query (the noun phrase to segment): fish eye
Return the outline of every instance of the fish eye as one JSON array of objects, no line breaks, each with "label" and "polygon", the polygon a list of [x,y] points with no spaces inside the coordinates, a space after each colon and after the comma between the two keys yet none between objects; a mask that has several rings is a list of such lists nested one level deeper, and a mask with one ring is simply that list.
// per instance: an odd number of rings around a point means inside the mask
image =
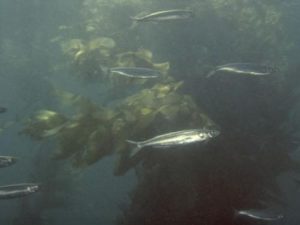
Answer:
[{"label": "fish eye", "polygon": [[199,136],[200,138],[204,138],[205,136],[205,135],[201,133],[200,135],[199,133]]}]

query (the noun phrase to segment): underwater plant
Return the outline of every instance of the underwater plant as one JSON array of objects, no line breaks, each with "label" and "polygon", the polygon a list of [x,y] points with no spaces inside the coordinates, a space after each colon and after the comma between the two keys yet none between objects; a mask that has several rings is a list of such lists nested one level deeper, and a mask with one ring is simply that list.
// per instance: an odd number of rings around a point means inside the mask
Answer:
[{"label": "underwater plant", "polygon": [[122,158],[127,157],[131,147],[125,140],[132,138],[139,138],[141,134],[146,135],[153,135],[155,130],[169,130],[216,126],[198,107],[189,96],[178,94],[177,89],[184,83],[178,82],[170,81],[166,83],[158,83],[151,88],[145,89],[127,98],[113,109],[100,107],[85,99],[81,99],[81,103],[75,103],[83,106],[80,113],[70,118],[56,112],[44,110],[40,111],[37,116],[28,121],[22,132],[20,132],[38,140],[53,137],[57,139],[59,148],[54,153],[54,159],[71,159],[73,166],[78,167],[84,167],[93,164],[107,155],[114,153],[120,154],[120,160],[117,164],[115,174],[124,174],[129,168],[126,166],[128,159],[124,161]]},{"label": "underwater plant", "polygon": [[[285,126],[288,122],[288,115],[295,102],[290,99],[292,91],[287,84],[290,78],[286,72],[286,60],[284,56],[292,44],[286,38],[278,5],[269,1],[245,1],[231,0],[189,1],[189,5],[195,12],[195,21],[183,27],[168,25],[153,28],[149,31],[143,29],[143,34],[134,31],[136,43],[127,42],[131,34],[123,36],[121,27],[128,22],[116,23],[124,15],[129,17],[133,11],[141,8],[141,1],[116,1],[110,5],[108,1],[86,0],[82,9],[83,20],[82,38],[64,40],[62,50],[71,62],[70,67],[81,77],[88,80],[101,79],[105,82],[112,81],[116,84],[124,85],[133,82],[127,78],[115,77],[105,74],[104,67],[143,67],[160,70],[164,75],[164,79],[141,87],[137,92],[128,96],[122,96],[121,100],[105,107],[100,104],[71,93],[63,99],[84,106],[72,117],[56,112],[45,121],[39,117],[33,118],[26,126],[22,133],[38,139],[45,139],[51,137],[57,141],[58,148],[52,157],[57,160],[69,159],[75,168],[85,168],[111,154],[118,154],[114,174],[123,175],[130,169],[134,169],[138,180],[136,187],[130,195],[130,204],[123,212],[117,223],[124,225],[138,224],[165,225],[187,224],[228,225],[239,224],[235,217],[234,209],[262,208],[273,204],[282,208],[286,205],[276,178],[283,173],[289,171],[299,172],[299,163],[292,158],[289,153],[296,149],[291,136]],[[145,151],[136,158],[130,158],[130,151],[132,147],[126,140],[143,140],[161,133],[182,129],[202,127],[217,127],[221,129],[221,135],[215,141],[203,146],[196,145],[186,149],[180,148],[176,151]],[[251,61],[270,62],[280,68],[278,76],[268,78],[264,80],[235,77],[216,78],[208,80],[204,78],[207,72],[219,64],[227,63],[226,59],[232,62]],[[170,63],[155,64],[151,51],[144,48],[136,48],[135,44],[143,46],[148,41],[156,45],[155,54],[168,59]],[[112,19],[111,15],[125,5],[129,8],[123,14]],[[156,0],[143,4],[159,7]],[[104,38],[103,33],[115,39]],[[116,85],[113,90],[123,89]],[[123,50],[124,43],[129,43]],[[193,28],[197,25],[198,32]]]}]

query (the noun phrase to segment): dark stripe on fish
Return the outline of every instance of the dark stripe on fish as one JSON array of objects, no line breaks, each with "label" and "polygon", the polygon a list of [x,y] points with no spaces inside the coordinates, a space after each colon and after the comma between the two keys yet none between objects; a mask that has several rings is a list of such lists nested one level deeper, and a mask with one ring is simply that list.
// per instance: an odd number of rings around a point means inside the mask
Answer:
[{"label": "dark stripe on fish", "polygon": [[275,72],[275,68],[272,67],[267,65],[262,64],[248,63],[229,63],[231,64],[227,64],[216,67],[216,69],[210,72],[207,76],[208,77],[209,77],[217,73],[218,72],[224,72],[231,73],[248,75],[259,76],[263,76],[272,74]]},{"label": "dark stripe on fish", "polygon": [[8,199],[24,197],[24,196],[37,192],[40,188],[41,187],[37,184],[31,183],[22,183],[24,184],[19,184],[3,186],[0,186],[0,199]]},{"label": "dark stripe on fish", "polygon": [[138,16],[134,17],[131,17],[131,20],[132,19],[139,22],[156,21],[179,20],[177,19],[188,19],[192,17],[193,17],[193,12],[190,10],[173,9],[173,10],[158,11],[158,12],[151,13],[147,15],[139,17]]},{"label": "dark stripe on fish", "polygon": [[139,78],[143,79],[156,78],[162,75],[161,74],[159,71],[147,68],[137,67],[117,67],[113,68],[110,68],[110,73],[128,77],[133,78]]}]

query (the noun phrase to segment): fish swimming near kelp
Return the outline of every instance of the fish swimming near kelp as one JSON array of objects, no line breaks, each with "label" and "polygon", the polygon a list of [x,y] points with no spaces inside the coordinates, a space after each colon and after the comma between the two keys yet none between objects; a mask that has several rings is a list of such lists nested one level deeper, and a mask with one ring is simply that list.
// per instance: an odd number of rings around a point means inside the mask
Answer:
[{"label": "fish swimming near kelp", "polygon": [[17,184],[4,186],[0,186],[0,199],[10,199],[23,197],[36,192],[40,190],[40,185],[35,183],[20,183],[22,184]]},{"label": "fish swimming near kelp", "polygon": [[160,135],[144,141],[135,141],[127,140],[127,142],[136,145],[136,148],[133,149],[130,154],[130,157],[132,157],[138,153],[141,149],[145,147],[150,146],[154,148],[167,148],[179,146],[186,145],[198,142],[205,142],[212,138],[218,136],[220,132],[217,130],[203,128],[205,129],[196,129],[184,130],[173,132],[168,133]]},{"label": "fish swimming near kelp", "polygon": [[214,70],[210,72],[207,76],[208,77],[210,77],[218,73],[219,72],[223,72],[235,74],[249,75],[256,76],[264,76],[273,74],[275,72],[275,68],[272,67],[268,65],[251,63],[229,63],[231,64],[227,64],[219,66]]},{"label": "fish swimming near kelp", "polygon": [[131,19],[137,22],[158,22],[165,21],[180,20],[189,19],[193,17],[193,11],[189,10],[177,9],[173,9],[171,10],[167,10],[154,12],[143,16],[139,16],[131,17]]},{"label": "fish swimming near kelp", "polygon": [[2,168],[10,166],[16,163],[17,159],[15,157],[11,156],[0,156],[0,168]]},{"label": "fish swimming near kelp", "polygon": [[161,76],[161,74],[158,70],[148,69],[150,68],[134,67],[117,67],[113,68],[110,68],[109,70],[110,74],[113,74],[127,77],[132,78],[149,79],[153,78],[157,78]]},{"label": "fish swimming near kelp", "polygon": [[44,138],[56,135],[57,134],[63,130],[64,129],[71,129],[76,127],[79,126],[79,123],[71,121],[68,121],[51,129],[45,130],[40,134],[40,137]]},{"label": "fish swimming near kelp", "polygon": [[278,220],[283,219],[284,215],[275,210],[271,209],[248,209],[246,210],[235,210],[235,218],[242,217],[256,220],[267,221],[274,221]]}]

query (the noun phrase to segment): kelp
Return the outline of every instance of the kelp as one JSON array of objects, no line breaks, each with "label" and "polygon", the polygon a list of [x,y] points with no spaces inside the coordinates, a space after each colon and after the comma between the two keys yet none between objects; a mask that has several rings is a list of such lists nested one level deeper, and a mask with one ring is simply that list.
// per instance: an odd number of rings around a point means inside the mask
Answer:
[{"label": "kelp", "polygon": [[123,86],[136,84],[141,85],[151,81],[140,79],[130,78],[122,76],[116,76],[110,73],[109,67],[144,67],[158,70],[162,75],[161,80],[167,79],[168,72],[170,67],[168,62],[158,63],[154,63],[152,53],[149,49],[139,49],[136,51],[131,51],[118,53],[119,50],[116,48],[116,44],[113,39],[105,37],[98,37],[88,41],[84,41],[80,39],[72,39],[61,42],[61,48],[63,52],[68,58],[70,61],[70,70],[79,77],[87,81],[92,82],[96,80],[100,80],[104,82],[109,82],[114,85],[114,89],[118,89]]},{"label": "kelp", "polygon": [[[120,157],[115,170],[116,175],[124,174],[131,167],[127,165],[129,163],[128,154],[132,147],[125,141],[128,139],[137,139],[144,138],[148,136],[155,135],[154,130],[158,130],[173,131],[177,129],[183,129],[203,127],[212,127],[216,125],[209,119],[195,103],[191,97],[179,94],[176,90],[184,83],[175,81],[167,83],[159,83],[150,88],[142,90],[138,93],[127,98],[112,109],[97,106],[91,102],[82,100],[78,105],[81,109],[79,113],[70,118],[57,112],[42,110],[38,115],[31,119],[22,132],[33,138],[38,139],[47,138],[51,137],[57,139],[58,147],[54,154],[54,159],[70,159],[74,167],[84,167],[92,164],[110,154],[117,153]],[[69,92],[68,99],[79,99],[81,98],[72,96]],[[51,131],[51,135],[45,135]],[[128,158],[123,161],[124,156]]]},{"label": "kelp", "polygon": [[[130,195],[130,204],[117,223],[122,225],[141,224],[162,225],[169,224],[186,224],[229,225],[236,224],[234,209],[261,208],[271,205],[285,205],[276,177],[287,171],[299,172],[299,162],[295,162],[288,153],[298,146],[292,144],[293,140],[283,127],[282,123],[287,123],[287,115],[292,106],[289,92],[284,84],[276,85],[277,78],[262,80],[231,78],[204,80],[205,74],[217,65],[237,61],[247,61],[271,62],[280,68],[280,75],[284,76],[286,59],[283,57],[292,45],[286,38],[278,5],[265,1],[243,1],[233,0],[189,1],[189,6],[195,13],[193,25],[197,24],[198,33],[188,25],[180,28],[168,24],[168,32],[164,33],[160,25],[151,27],[152,32],[145,32],[146,42],[150,40],[160,49],[173,50],[177,54],[172,54],[172,78],[169,74],[169,63],[155,64],[151,51],[136,46],[131,40],[138,40],[140,46],[142,35],[135,31],[128,32],[130,20],[123,20],[149,6],[155,6],[154,1],[148,2],[135,0],[129,1],[85,0],[82,7],[83,23],[81,32],[85,34],[79,39],[74,39],[69,47],[61,47],[65,54],[71,62],[70,66],[80,77],[90,80],[102,78],[110,80],[121,85],[134,83],[134,80],[106,76],[103,67],[128,66],[146,67],[160,70],[165,75],[163,80],[156,81],[127,97],[122,96],[122,100],[112,106],[100,107],[98,103],[80,100],[80,111],[72,118],[57,112],[63,119],[61,123],[62,127],[51,137],[57,140],[58,148],[54,155],[55,160],[69,159],[74,167],[83,168],[94,163],[111,154],[117,154],[114,175],[122,175],[134,167],[138,179],[136,187]],[[132,147],[126,140],[143,140],[165,132],[189,128],[208,127],[216,127],[215,122],[220,126],[221,134],[216,140],[205,145],[195,145],[186,149],[180,148],[173,151],[145,150],[135,159],[130,158],[129,153]],[[33,120],[23,131],[31,137],[48,138],[38,134],[53,127]],[[71,95],[64,100],[73,103],[82,98]],[[108,39],[102,39],[104,33],[116,40],[118,46]],[[120,15],[113,12],[121,12],[124,6],[129,10]],[[184,82],[177,82],[174,78],[183,79],[184,74]],[[122,89],[116,85],[115,90]],[[186,30],[193,31],[190,35]]]},{"label": "kelp", "polygon": [[61,42],[61,48],[63,52],[68,58],[70,61],[72,71],[78,76],[87,80],[95,80],[103,78],[106,74],[102,67],[106,65],[106,66],[110,64],[112,60],[112,54],[114,50],[116,44],[111,38],[103,37],[98,37],[87,41],[80,39],[73,39],[65,40]]}]

